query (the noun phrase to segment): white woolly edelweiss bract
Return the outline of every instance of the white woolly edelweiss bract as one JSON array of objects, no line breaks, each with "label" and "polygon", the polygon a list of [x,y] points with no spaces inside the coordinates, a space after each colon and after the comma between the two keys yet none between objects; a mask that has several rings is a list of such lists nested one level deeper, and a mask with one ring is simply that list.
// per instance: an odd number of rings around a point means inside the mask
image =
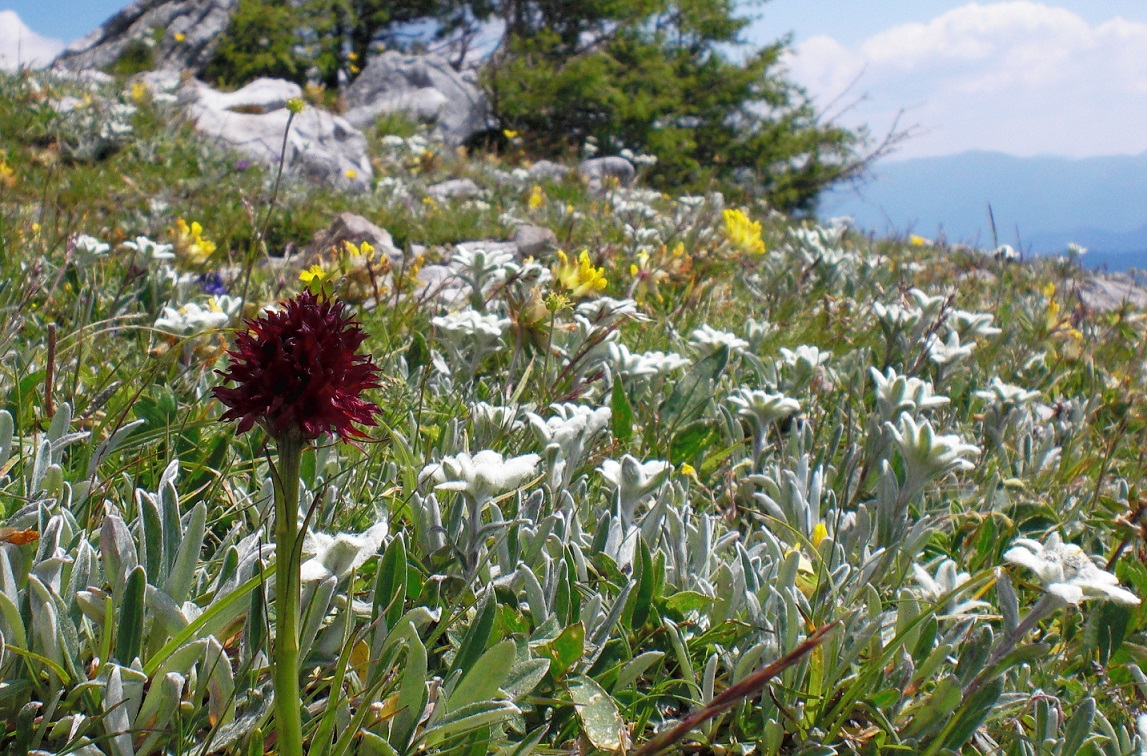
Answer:
[{"label": "white woolly edelweiss bract", "polygon": [[445,333],[453,337],[479,337],[489,340],[497,340],[509,326],[511,322],[509,318],[479,312],[475,310],[469,309],[432,318],[431,324]]},{"label": "white woolly edelweiss bract", "polygon": [[390,532],[387,521],[380,521],[363,533],[357,534],[340,533],[333,535],[316,532],[308,532],[305,537],[302,552],[313,556],[301,565],[300,579],[304,582],[326,579],[332,577],[342,580],[365,563],[379,548]]},{"label": "white woolly edelweiss bract", "polygon": [[1003,554],[1006,561],[1027,568],[1036,574],[1044,590],[1070,604],[1077,605],[1086,600],[1093,599],[1109,600],[1126,605],[1138,605],[1141,601],[1136,595],[1119,586],[1116,576],[1097,566],[1093,560],[1077,545],[1063,542],[1058,533],[1051,533],[1044,544],[1031,539],[1022,538],[1015,541],[1013,547]]},{"label": "white woolly edelweiss bract", "polygon": [[122,242],[122,246],[150,260],[157,261],[174,259],[176,256],[173,250],[173,245],[155,242],[146,236],[137,236],[135,240]]},{"label": "white woolly edelweiss bract", "polygon": [[205,306],[192,301],[177,308],[165,305],[163,315],[156,320],[154,327],[158,330],[181,336],[190,336],[226,326],[242,307],[242,299],[227,295],[217,295],[211,297]]},{"label": "white woolly edelweiss bract", "polygon": [[959,571],[955,562],[950,559],[943,559],[937,566],[933,574],[918,563],[913,564],[913,573],[918,586],[917,594],[932,602],[944,601],[941,611],[943,618],[954,619],[977,615],[979,609],[989,609],[991,605],[983,600],[970,599],[958,602],[954,593],[971,579],[969,573]]},{"label": "white woolly edelweiss bract", "polygon": [[905,480],[904,489],[915,492],[922,488],[927,482],[951,472],[972,470],[975,465],[969,458],[980,454],[979,447],[966,443],[956,434],[936,434],[930,422],[925,419],[918,423],[911,415],[903,413],[896,425],[886,421],[885,426],[898,446],[905,465]]},{"label": "white woolly edelweiss bract", "polygon": [[106,258],[111,250],[111,246],[95,237],[83,233],[72,237],[69,244],[69,250],[77,265],[85,265],[98,260]]},{"label": "white woolly edelweiss bract", "polygon": [[485,449],[475,454],[461,452],[456,455],[445,457],[439,462],[425,466],[420,475],[420,481],[434,480],[436,490],[451,490],[461,492],[480,502],[516,488],[534,476],[540,457],[533,453],[505,459],[499,452]]},{"label": "white woolly edelweiss bract", "polygon": [[598,470],[602,477],[613,486],[617,494],[623,522],[627,527],[632,523],[637,505],[664,483],[672,467],[669,462],[661,460],[652,460],[641,462],[627,453],[620,461],[608,459],[603,461]]},{"label": "white woolly edelweiss bract", "polygon": [[950,402],[948,397],[934,394],[933,383],[911,376],[899,375],[891,366],[882,374],[873,366],[870,372],[874,382],[877,408],[884,420],[893,421],[903,412],[921,412],[945,406]]},{"label": "white woolly edelweiss bract", "polygon": [[735,407],[737,416],[749,420],[759,431],[774,423],[788,418],[800,412],[801,406],[797,400],[781,394],[741,387],[730,394],[728,398],[729,403]]},{"label": "white woolly edelweiss bract", "polygon": [[975,396],[985,400],[991,405],[1012,408],[1028,404],[1040,398],[1042,393],[1001,381],[998,377],[994,377],[988,389],[975,391]]},{"label": "white woolly edelweiss bract", "polygon": [[658,351],[642,353],[635,353],[622,343],[612,342],[607,345],[607,359],[616,374],[628,379],[647,377],[668,373],[690,365],[689,360],[677,354]]},{"label": "white woolly edelweiss bract", "polygon": [[705,324],[692,331],[690,341],[701,353],[708,354],[713,352],[722,346],[727,347],[730,352],[742,352],[749,346],[749,342],[730,332],[715,329]]}]

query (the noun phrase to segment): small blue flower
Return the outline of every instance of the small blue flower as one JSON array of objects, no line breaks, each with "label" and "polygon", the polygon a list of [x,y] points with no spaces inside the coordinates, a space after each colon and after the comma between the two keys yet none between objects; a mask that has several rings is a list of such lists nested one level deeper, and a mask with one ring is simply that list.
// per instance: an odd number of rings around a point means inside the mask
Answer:
[{"label": "small blue flower", "polygon": [[214,295],[220,295],[227,294],[227,289],[219,272],[203,273],[198,277],[198,282],[202,291],[207,294]]}]

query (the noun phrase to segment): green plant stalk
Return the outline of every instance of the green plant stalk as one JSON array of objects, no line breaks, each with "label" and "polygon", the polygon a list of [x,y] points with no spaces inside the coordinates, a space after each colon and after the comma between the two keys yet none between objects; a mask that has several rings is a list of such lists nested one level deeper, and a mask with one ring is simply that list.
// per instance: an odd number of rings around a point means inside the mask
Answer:
[{"label": "green plant stalk", "polygon": [[276,437],[278,452],[278,472],[274,475],[275,505],[276,581],[276,632],[273,650],[274,703],[278,753],[284,756],[299,756],[303,755],[299,669],[300,577],[301,540],[298,530],[299,473],[304,443],[299,429],[291,429]]}]

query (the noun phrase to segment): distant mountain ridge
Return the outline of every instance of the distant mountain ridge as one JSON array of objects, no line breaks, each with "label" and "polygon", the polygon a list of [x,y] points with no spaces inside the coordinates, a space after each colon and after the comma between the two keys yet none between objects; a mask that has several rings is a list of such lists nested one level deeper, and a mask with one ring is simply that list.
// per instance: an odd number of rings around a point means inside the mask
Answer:
[{"label": "distant mountain ridge", "polygon": [[998,240],[1035,254],[1062,253],[1070,241],[1091,249],[1085,261],[1089,266],[1116,269],[1147,268],[1147,152],[1132,156],[1108,156],[1077,159],[1053,156],[1020,157],[993,152],[976,151],[947,156],[907,159],[876,164],[871,180],[862,186],[837,189],[822,197],[821,216],[849,215],[860,227],[883,234],[912,233],[985,247],[994,246],[987,206],[994,215]]}]

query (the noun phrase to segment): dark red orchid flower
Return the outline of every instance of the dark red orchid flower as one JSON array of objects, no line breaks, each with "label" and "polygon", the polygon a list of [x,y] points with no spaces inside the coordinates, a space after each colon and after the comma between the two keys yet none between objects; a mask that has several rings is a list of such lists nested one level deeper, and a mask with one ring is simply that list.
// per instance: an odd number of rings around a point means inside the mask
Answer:
[{"label": "dark red orchid flower", "polygon": [[368,356],[356,353],[366,337],[358,322],[345,313],[343,303],[305,291],[285,303],[283,309],[246,321],[247,331],[238,334],[228,353],[231,359],[228,371],[215,371],[235,386],[216,386],[211,393],[229,408],[222,417],[223,421],[237,420],[240,434],[259,424],[276,438],[297,431],[308,442],[327,432],[345,439],[365,436],[354,424],[375,426],[378,406],[362,397],[364,390],[380,387],[380,372]]}]

